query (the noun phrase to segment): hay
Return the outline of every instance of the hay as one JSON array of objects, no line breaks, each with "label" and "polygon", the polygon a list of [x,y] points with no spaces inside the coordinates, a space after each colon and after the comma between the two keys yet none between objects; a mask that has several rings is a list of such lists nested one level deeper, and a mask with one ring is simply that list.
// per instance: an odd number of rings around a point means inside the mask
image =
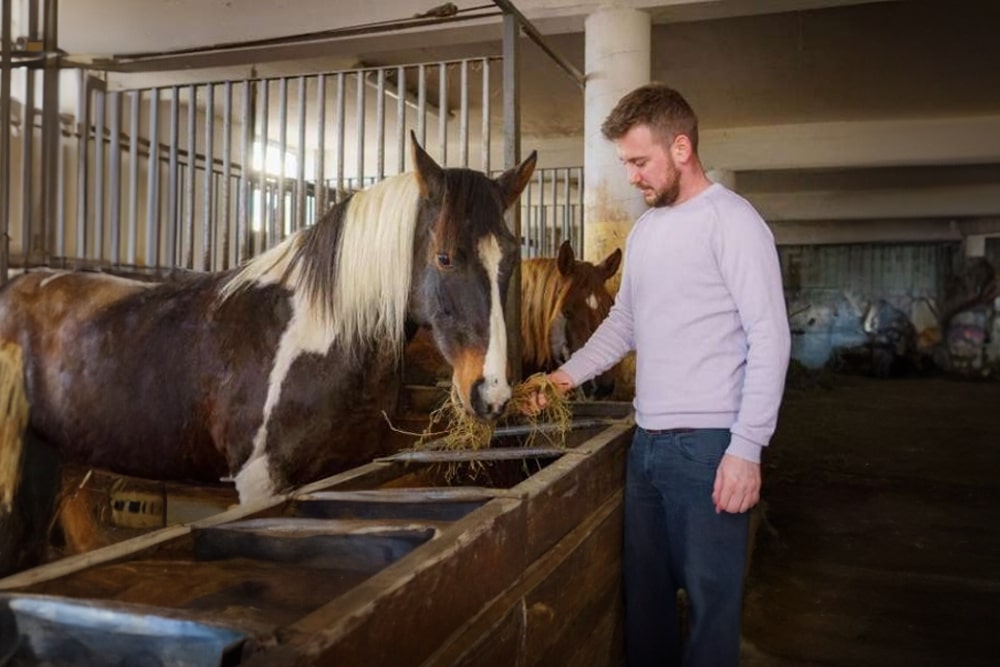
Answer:
[{"label": "hay", "polygon": [[[530,429],[522,445],[531,448],[540,436],[553,446],[565,446],[565,433],[569,430],[572,414],[568,399],[545,374],[539,373],[528,378],[513,388],[512,396],[504,412],[496,422],[486,422],[467,414],[454,390],[440,407],[431,413],[429,424],[416,443],[414,449],[459,450],[475,450],[489,446],[497,426],[521,424],[530,426],[554,424],[554,429],[546,430]],[[530,408],[536,395],[540,393],[546,398],[546,406],[533,414]]]},{"label": "hay", "polygon": [[23,360],[21,348],[13,343],[0,341],[0,511],[9,513],[12,509],[14,499],[20,480],[21,457],[23,442],[23,434],[28,422],[29,405],[25,393],[23,381]]}]

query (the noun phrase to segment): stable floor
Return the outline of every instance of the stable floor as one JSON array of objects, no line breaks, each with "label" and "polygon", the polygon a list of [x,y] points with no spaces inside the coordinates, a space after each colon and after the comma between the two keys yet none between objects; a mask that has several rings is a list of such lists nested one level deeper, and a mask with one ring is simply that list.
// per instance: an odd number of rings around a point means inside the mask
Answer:
[{"label": "stable floor", "polygon": [[757,530],[748,579],[744,621],[743,666],[748,667],[807,665],[929,667],[995,665],[1000,663],[1000,383],[936,378],[880,380],[838,375],[800,382],[786,393],[777,432],[765,459],[762,522]]}]

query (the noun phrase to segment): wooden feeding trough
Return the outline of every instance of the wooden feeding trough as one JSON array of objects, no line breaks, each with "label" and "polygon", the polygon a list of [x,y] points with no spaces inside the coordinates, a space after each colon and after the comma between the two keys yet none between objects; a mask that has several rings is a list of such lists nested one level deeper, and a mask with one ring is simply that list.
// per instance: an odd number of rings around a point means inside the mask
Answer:
[{"label": "wooden feeding trough", "polygon": [[577,404],[565,447],[520,447],[516,431],[499,432],[489,449],[469,452],[409,451],[378,460],[256,505],[239,506],[202,519],[166,528],[0,579],[0,664],[116,664],[285,666],[292,665],[540,665],[563,664],[616,665],[622,663],[620,585],[621,507],[626,449],[632,429],[626,404]]}]

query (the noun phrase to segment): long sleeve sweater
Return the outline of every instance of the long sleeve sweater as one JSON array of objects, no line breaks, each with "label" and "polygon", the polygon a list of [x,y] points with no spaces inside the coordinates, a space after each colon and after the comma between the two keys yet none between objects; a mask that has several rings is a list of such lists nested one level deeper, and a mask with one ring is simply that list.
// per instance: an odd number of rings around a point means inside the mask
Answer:
[{"label": "long sleeve sweater", "polygon": [[628,237],[622,282],[611,312],[590,339],[562,368],[577,385],[610,368],[631,350],[636,350],[636,392],[634,404],[637,424],[646,429],[697,428],[729,428],[732,438],[726,453],[757,462],[774,432],[790,354],[790,334],[776,249],[770,229],[746,200],[719,184],[713,184],[692,198],[675,206],[649,209],[637,221]]}]

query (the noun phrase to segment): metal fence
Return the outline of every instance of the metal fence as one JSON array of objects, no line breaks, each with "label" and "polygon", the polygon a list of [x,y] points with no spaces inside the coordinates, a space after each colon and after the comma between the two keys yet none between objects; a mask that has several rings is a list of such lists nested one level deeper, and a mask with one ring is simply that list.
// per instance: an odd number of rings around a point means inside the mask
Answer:
[{"label": "metal fence", "polygon": [[[7,103],[17,112],[6,128],[21,168],[4,176],[19,200],[11,213],[11,261],[13,265],[92,266],[151,271],[170,269],[217,270],[232,267],[311,223],[344,194],[410,168],[410,130],[441,164],[501,172],[502,151],[491,148],[501,122],[490,101],[502,84],[496,56],[436,63],[366,68],[340,72],[107,91],[102,81],[81,70],[62,72],[63,89],[75,87],[75,112],[63,115],[58,143],[54,208],[40,221],[42,180],[41,111],[34,103],[39,71],[26,68]],[[521,199],[523,255],[528,258],[555,254],[562,240],[569,239],[582,254],[582,168],[539,169]]]}]

